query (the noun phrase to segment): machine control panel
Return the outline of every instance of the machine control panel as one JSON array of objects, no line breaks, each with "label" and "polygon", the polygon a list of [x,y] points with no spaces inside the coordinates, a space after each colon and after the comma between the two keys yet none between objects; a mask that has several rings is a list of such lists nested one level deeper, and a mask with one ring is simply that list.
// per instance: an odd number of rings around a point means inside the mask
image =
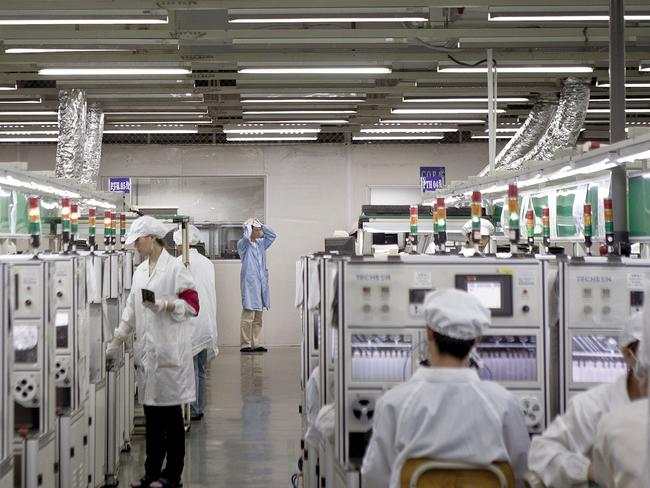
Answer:
[{"label": "machine control panel", "polygon": [[42,268],[35,266],[28,266],[14,265],[12,274],[14,282],[13,313],[15,319],[30,318],[39,318],[43,312],[42,307],[42,296],[45,292],[43,285],[43,273]]}]

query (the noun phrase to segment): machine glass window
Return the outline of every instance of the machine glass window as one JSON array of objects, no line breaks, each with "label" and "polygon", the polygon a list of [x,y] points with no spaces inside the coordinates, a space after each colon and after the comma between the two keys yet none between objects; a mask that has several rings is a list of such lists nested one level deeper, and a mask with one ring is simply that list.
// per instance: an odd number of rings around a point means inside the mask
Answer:
[{"label": "machine glass window", "polygon": [[611,383],[626,372],[626,364],[617,344],[617,337],[612,335],[573,335],[572,340],[572,383]]},{"label": "machine glass window", "polygon": [[537,337],[529,335],[508,336],[504,335],[494,336],[483,336],[477,350],[485,366],[478,371],[481,379],[502,382],[537,382],[538,378],[537,361],[538,350],[537,345]]},{"label": "machine glass window", "polygon": [[36,363],[38,360],[38,332],[39,330],[37,325],[15,325],[13,332],[13,339],[16,363]]},{"label": "machine glass window", "polygon": [[394,334],[384,335],[354,334],[351,339],[352,357],[352,381],[402,381],[408,379],[412,370],[411,365],[413,344],[411,335],[398,335]]}]

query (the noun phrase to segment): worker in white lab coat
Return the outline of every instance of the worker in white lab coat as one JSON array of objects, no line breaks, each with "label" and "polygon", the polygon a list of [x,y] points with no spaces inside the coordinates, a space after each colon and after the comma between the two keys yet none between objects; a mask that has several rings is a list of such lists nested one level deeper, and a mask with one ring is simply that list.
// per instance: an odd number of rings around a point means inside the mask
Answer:
[{"label": "worker in white lab coat", "polygon": [[446,289],[428,293],[424,304],[431,367],[420,367],[408,381],[389,390],[378,400],[374,416],[373,433],[362,465],[362,483],[364,487],[399,487],[402,467],[408,459],[427,458],[438,461],[454,461],[486,465],[498,461],[508,462],[513,469],[518,486],[521,486],[523,474],[526,470],[529,437],[522,411],[516,398],[497,383],[481,381],[476,371],[469,368],[469,355],[490,323],[490,312],[473,296],[462,290]]},{"label": "worker in white lab coat", "polygon": [[565,413],[555,418],[544,434],[533,439],[529,456],[530,469],[538,474],[548,487],[558,488],[575,487],[588,487],[590,482],[594,482],[594,473],[592,455],[599,422],[605,414],[623,407],[647,395],[642,382],[634,373],[638,345],[643,333],[643,319],[639,313],[626,323],[625,328],[617,341],[628,366],[628,372],[615,382],[597,386],[572,398]]},{"label": "worker in white lab coat", "polygon": [[[204,414],[206,395],[207,366],[210,358],[214,358],[218,353],[217,338],[218,340],[216,313],[216,292],[214,266],[210,260],[199,253],[196,247],[201,239],[200,231],[194,225],[190,225],[188,230],[189,240],[189,269],[196,285],[201,306],[198,316],[191,318],[192,328],[192,348],[196,393],[196,401],[191,404],[191,420],[200,420]],[[173,233],[173,238],[177,249],[178,259],[182,260],[182,231],[179,229]]]},{"label": "worker in white lab coat", "polygon": [[[134,221],[129,230],[126,241],[127,245],[133,243],[138,251],[145,259],[134,272],[131,290],[126,302],[119,326],[115,331],[113,340],[107,348],[107,357],[111,362],[120,354],[123,341],[135,332],[134,353],[139,402],[143,405],[146,423],[146,450],[145,473],[143,479],[132,482],[131,487],[170,488],[179,488],[184,464],[185,438],[182,404],[195,401],[195,391],[192,356],[192,340],[190,318],[200,311],[198,294],[189,270],[179,261],[168,254],[162,240],[169,230],[164,224],[151,216],[143,216]],[[153,302],[147,290],[155,294]],[[166,467],[161,469],[166,457]]]}]

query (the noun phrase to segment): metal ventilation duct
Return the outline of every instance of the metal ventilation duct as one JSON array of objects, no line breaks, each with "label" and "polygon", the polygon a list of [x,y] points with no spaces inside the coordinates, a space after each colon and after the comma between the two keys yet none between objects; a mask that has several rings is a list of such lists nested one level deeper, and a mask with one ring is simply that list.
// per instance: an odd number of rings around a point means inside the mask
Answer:
[{"label": "metal ventilation duct", "polygon": [[559,149],[571,147],[575,145],[585,120],[589,102],[590,90],[588,82],[582,79],[574,78],[568,78],[563,81],[558,107],[546,132],[539,141],[528,153],[523,156],[519,162],[535,160],[540,161],[550,160]]},{"label": "metal ventilation duct", "polygon": [[99,182],[99,174],[101,159],[102,143],[104,123],[104,115],[101,103],[89,103],[87,109],[84,144],[83,151],[83,159],[76,169],[76,178],[83,184],[90,185],[96,189]]},{"label": "metal ventilation duct", "polygon": [[77,174],[77,167],[83,164],[84,140],[86,121],[86,90],[72,89],[70,90],[60,90],[59,95],[59,134],[56,154],[55,177],[69,179],[75,178]]},{"label": "metal ventilation duct", "polygon": [[502,150],[496,158],[495,165],[495,170],[510,170],[520,165],[521,158],[527,154],[538,142],[547,130],[558,108],[557,99],[550,100],[540,100],[533,107],[525,122],[514,135],[508,143]]}]

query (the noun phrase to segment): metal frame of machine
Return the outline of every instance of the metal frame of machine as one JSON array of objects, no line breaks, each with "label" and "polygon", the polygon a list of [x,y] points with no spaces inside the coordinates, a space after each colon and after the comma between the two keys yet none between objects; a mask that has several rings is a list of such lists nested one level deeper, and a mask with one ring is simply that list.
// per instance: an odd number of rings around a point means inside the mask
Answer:
[{"label": "metal frame of machine", "polygon": [[14,488],[14,469],[13,446],[14,424],[14,402],[11,385],[13,366],[13,339],[10,321],[8,319],[8,292],[9,287],[8,272],[8,267],[0,263],[0,319],[1,323],[0,338],[0,409],[3,413],[0,417],[0,488]]},{"label": "metal frame of machine", "polygon": [[11,262],[10,273],[11,305],[13,309],[14,363],[12,386],[15,402],[15,429],[19,435],[14,442],[15,470],[16,486],[23,488],[35,488],[39,486],[56,486],[56,436],[54,362],[53,318],[52,277],[50,263],[21,256],[15,258],[3,257],[3,262]]},{"label": "metal frame of machine", "polygon": [[[635,314],[641,313],[648,299],[648,286],[650,275],[650,260],[619,258],[586,257],[569,259],[560,267],[561,351],[560,376],[563,380],[560,390],[561,410],[565,410],[572,396],[604,382],[612,382],[626,372],[626,365],[617,345],[616,340],[626,322]],[[583,367],[574,367],[574,362]]]},{"label": "metal frame of machine", "polygon": [[[548,306],[548,290],[544,286],[551,277],[550,264],[530,257],[502,259],[488,257],[470,258],[443,256],[405,256],[391,258],[354,258],[340,261],[338,283],[340,293],[336,400],[337,406],[336,452],[338,469],[348,486],[356,486],[355,472],[369,438],[374,402],[386,389],[407,379],[426,354],[420,350],[426,341],[422,304],[427,291],[440,288],[464,288],[480,297],[493,311],[493,323],[478,349],[485,351],[496,345],[499,351],[491,360],[512,362],[508,367],[493,371],[494,379],[518,396],[531,433],[540,433],[555,414],[550,392],[555,376],[554,368],[550,363],[550,335],[554,334]],[[369,371],[381,373],[381,378],[367,378],[354,372],[356,357],[358,365],[359,358],[376,363]],[[361,344],[366,340],[373,351],[357,353],[355,342]],[[409,344],[410,353],[392,351],[402,343]],[[530,370],[528,376],[519,378],[516,369]],[[404,360],[401,378],[396,369]]]}]

